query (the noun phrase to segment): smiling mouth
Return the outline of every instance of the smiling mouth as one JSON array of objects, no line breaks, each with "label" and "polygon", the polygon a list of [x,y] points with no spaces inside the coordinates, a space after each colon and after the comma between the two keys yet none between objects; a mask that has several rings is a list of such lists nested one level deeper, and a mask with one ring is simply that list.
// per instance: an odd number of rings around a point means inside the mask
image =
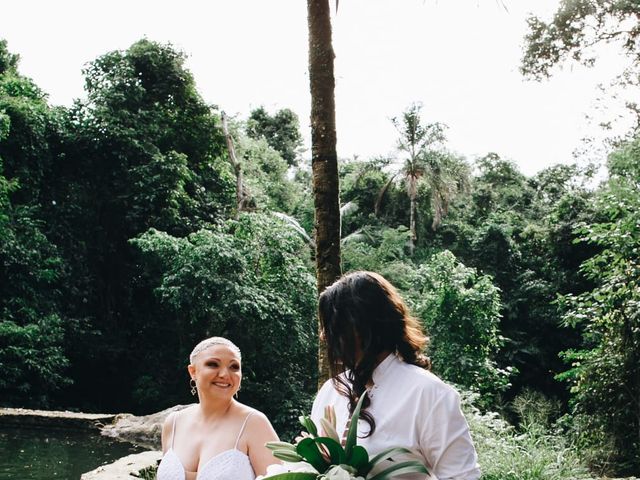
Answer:
[{"label": "smiling mouth", "polygon": [[228,383],[212,382],[213,384],[214,385],[221,388],[227,388],[231,387],[231,384]]}]

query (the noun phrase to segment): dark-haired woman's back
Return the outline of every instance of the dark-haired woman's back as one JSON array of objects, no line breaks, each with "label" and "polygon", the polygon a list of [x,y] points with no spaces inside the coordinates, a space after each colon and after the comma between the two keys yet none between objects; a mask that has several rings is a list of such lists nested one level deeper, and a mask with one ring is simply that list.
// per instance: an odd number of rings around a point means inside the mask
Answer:
[{"label": "dark-haired woman's back", "polygon": [[[368,423],[361,419],[358,426],[358,443],[366,448],[371,456],[387,448],[399,446],[411,449],[418,453],[434,479],[477,480],[480,476],[475,449],[471,440],[467,423],[460,409],[459,394],[451,387],[427,370],[404,362],[394,354],[390,354],[373,370],[373,385],[367,390],[371,403],[367,410],[375,420],[375,430],[370,436],[366,436],[369,431]],[[335,409],[338,433],[343,433],[350,417],[348,399],[337,390],[333,381],[329,379],[317,394],[313,405],[312,418],[318,425],[326,406],[333,405]],[[410,474],[396,477],[404,480],[425,479],[421,475]]]},{"label": "dark-haired woman's back", "polygon": [[[429,340],[419,321],[411,315],[408,307],[395,287],[387,280],[376,272],[356,271],[343,276],[321,294],[319,300],[319,319],[327,347],[327,356],[332,379],[322,387],[314,403],[312,418],[319,420],[326,406],[333,405],[336,410],[338,432],[344,430],[360,396],[367,390],[369,396],[363,401],[358,428],[361,443],[372,456],[390,447],[402,447],[414,450],[421,458],[431,473],[431,478],[463,480],[477,480],[480,476],[475,449],[471,440],[467,423],[461,411],[458,392],[428,371],[430,363],[425,353]],[[395,476],[399,479],[422,479],[420,475]]]}]

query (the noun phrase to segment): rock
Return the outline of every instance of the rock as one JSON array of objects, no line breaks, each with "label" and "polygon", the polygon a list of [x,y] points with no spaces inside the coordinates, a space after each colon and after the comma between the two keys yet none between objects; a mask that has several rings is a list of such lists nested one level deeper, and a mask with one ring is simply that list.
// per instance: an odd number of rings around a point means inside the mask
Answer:
[{"label": "rock", "polygon": [[147,469],[156,467],[162,455],[161,451],[148,451],[143,453],[134,454],[123,457],[108,465],[102,466],[81,475],[81,480],[140,480],[140,472]]},{"label": "rock", "polygon": [[105,426],[101,429],[101,433],[106,436],[134,443],[152,449],[159,449],[161,444],[161,437],[162,425],[167,416],[172,412],[181,410],[191,405],[178,405],[147,416],[136,416],[129,414],[121,414],[117,415],[111,424]]},{"label": "rock", "polygon": [[0,408],[0,426],[8,426],[71,429],[100,429],[103,425],[112,423],[117,416],[113,414],[92,414],[64,411],[56,411],[34,410],[18,408]]}]

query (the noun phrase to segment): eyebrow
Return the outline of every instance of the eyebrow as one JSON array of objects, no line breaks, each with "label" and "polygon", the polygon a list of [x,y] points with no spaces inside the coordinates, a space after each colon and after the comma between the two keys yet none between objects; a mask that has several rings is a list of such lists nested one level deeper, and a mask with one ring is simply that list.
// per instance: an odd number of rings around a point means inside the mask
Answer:
[{"label": "eyebrow", "polygon": [[[218,357],[208,357],[202,360],[206,361],[204,362],[213,360],[218,361],[222,361],[222,359]],[[240,362],[240,360],[236,358],[233,358],[228,361],[230,362],[235,362],[239,364]]]}]

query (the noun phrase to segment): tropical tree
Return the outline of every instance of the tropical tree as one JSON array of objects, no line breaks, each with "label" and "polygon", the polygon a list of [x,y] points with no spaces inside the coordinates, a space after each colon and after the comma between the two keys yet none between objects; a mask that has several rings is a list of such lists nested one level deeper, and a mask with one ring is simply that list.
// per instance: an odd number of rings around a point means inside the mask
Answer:
[{"label": "tropical tree", "polygon": [[[85,70],[87,99],[76,103],[64,117],[63,155],[56,156],[55,173],[51,181],[57,208],[52,237],[69,265],[67,316],[82,320],[86,335],[71,342],[69,353],[76,384],[67,394],[81,397],[90,408],[109,410],[131,408],[131,398],[117,391],[116,386],[133,393],[136,378],[145,367],[144,362],[134,361],[131,340],[144,325],[163,315],[151,292],[152,279],[141,276],[129,240],[153,227],[176,236],[183,236],[222,219],[234,209],[234,178],[225,156],[224,140],[217,112],[200,97],[192,75],[184,66],[185,55],[171,46],[143,39],[122,51],[112,51],[89,63]],[[100,378],[92,374],[105,357],[112,359]],[[86,389],[81,396],[73,388]]]},{"label": "tropical tree", "polygon": [[640,33],[640,4],[636,1],[622,0],[562,0],[551,21],[547,22],[533,16],[528,19],[529,31],[525,39],[525,48],[521,69],[524,74],[538,79],[550,76],[552,67],[571,59],[589,66],[594,64],[596,59],[593,47],[600,43],[618,42],[621,47],[629,56],[636,67],[640,59],[640,50],[638,40]]},{"label": "tropical tree", "polygon": [[[336,147],[335,102],[334,53],[331,40],[332,36],[329,0],[307,0],[309,39],[309,69],[311,98],[312,160],[312,178],[315,212],[315,223],[317,284],[319,294],[341,275],[340,250],[340,218],[338,166]],[[321,344],[320,349],[320,382],[328,377],[328,368],[324,356],[324,348]]]},{"label": "tropical tree", "polygon": [[567,310],[563,320],[567,325],[581,328],[583,332],[583,348],[565,351],[564,357],[571,362],[571,369],[559,377],[570,382],[572,386],[574,414],[574,424],[581,446],[592,464],[616,476],[638,475],[640,470],[640,370],[640,265],[638,253],[640,249],[640,141],[636,139],[611,155],[608,164],[610,177],[606,186],[598,195],[595,206],[603,215],[600,221],[581,224],[577,229],[583,240],[599,246],[599,252],[581,264],[581,271],[595,283],[595,287],[579,295],[567,295],[561,298]]},{"label": "tropical tree", "polygon": [[287,108],[279,110],[272,116],[261,106],[252,111],[246,123],[246,131],[249,137],[258,140],[264,137],[269,146],[278,151],[289,167],[298,165],[299,156],[302,145],[302,136],[300,132],[299,121],[298,116],[291,110]]},{"label": "tropical tree", "polygon": [[[445,126],[440,123],[423,124],[421,117],[421,104],[414,103],[398,118],[393,118],[392,122],[398,131],[399,136],[397,149],[404,154],[404,165],[397,175],[402,178],[410,201],[410,214],[409,229],[411,233],[410,240],[410,249],[413,253],[417,239],[417,220],[419,189],[420,183],[425,183],[428,189],[432,210],[432,230],[436,230],[448,212],[450,203],[457,193],[468,188],[469,168],[464,160],[449,153],[442,148],[446,139],[444,134]],[[392,177],[380,194],[381,198],[395,177]]]},{"label": "tropical tree", "polygon": [[64,262],[48,235],[42,208],[45,186],[51,171],[52,154],[50,144],[55,141],[57,113],[46,104],[46,96],[33,82],[18,72],[18,57],[8,52],[6,42],[0,41],[0,366],[3,372],[0,381],[0,396],[4,405],[39,407],[51,407],[56,392],[69,383],[68,370],[69,360],[64,351],[67,336],[75,323],[61,314]]},{"label": "tropical tree", "polygon": [[237,342],[246,361],[241,398],[267,413],[280,435],[289,440],[299,432],[295,427],[297,417],[309,409],[316,382],[317,366],[316,351],[317,339],[314,316],[317,306],[314,276],[307,263],[308,250],[304,242],[283,222],[270,215],[259,213],[240,213],[238,220],[227,220],[218,226],[204,229],[181,238],[151,229],[131,242],[139,251],[143,271],[152,280],[155,295],[165,313],[143,326],[140,336],[146,338],[147,348],[138,353],[138,361],[147,365],[147,373],[136,382],[134,391],[153,407],[160,408],[189,401],[185,362],[193,345],[205,337],[215,335],[227,336]]}]

